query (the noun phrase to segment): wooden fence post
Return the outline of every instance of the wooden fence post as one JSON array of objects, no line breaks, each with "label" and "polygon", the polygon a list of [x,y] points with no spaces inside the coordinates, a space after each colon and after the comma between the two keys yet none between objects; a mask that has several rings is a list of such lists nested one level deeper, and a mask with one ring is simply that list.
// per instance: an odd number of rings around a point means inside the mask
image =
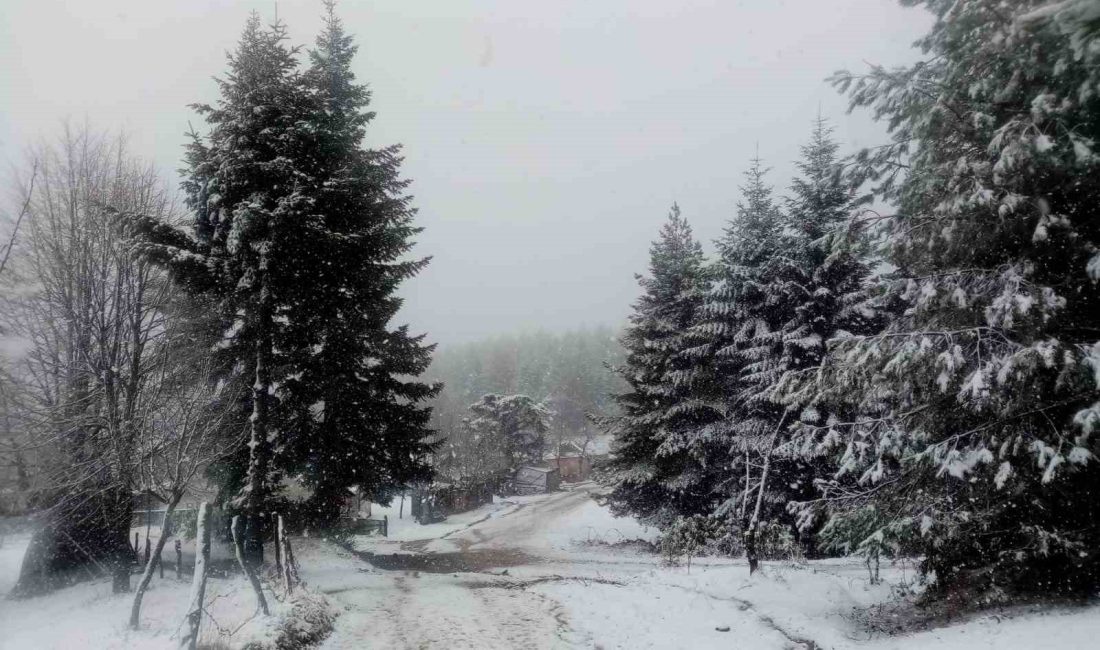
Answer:
[{"label": "wooden fence post", "polygon": [[286,540],[285,552],[287,559],[287,565],[294,583],[297,584],[301,583],[301,579],[298,570],[291,543],[289,537]]},{"label": "wooden fence post", "polygon": [[388,537],[388,515],[384,515],[383,520],[383,535],[384,537]]},{"label": "wooden fence post", "polygon": [[175,567],[177,580],[182,580],[182,551],[181,540],[176,539],[174,543],[174,548],[176,556],[176,562]]},{"label": "wooden fence post", "polygon": [[[187,628],[184,636],[181,640],[180,646],[181,650],[196,650],[199,637],[200,623],[204,605],[207,568],[210,551],[210,512],[208,503],[201,502],[198,512],[197,532],[196,539],[197,545],[194,571],[190,596],[190,602],[185,621]],[[179,543],[177,540],[177,568],[180,561]]]},{"label": "wooden fence post", "polygon": [[287,595],[292,592],[294,584],[291,560],[291,553],[289,549],[289,540],[287,537],[283,518],[280,514],[277,519],[277,533],[276,546],[277,552],[282,555],[283,561],[280,567],[280,573]]}]

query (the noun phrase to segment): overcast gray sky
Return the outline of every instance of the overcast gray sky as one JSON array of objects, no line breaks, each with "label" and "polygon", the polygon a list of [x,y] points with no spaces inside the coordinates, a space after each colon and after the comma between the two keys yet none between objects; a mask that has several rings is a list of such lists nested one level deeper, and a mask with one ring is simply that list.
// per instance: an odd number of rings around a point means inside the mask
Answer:
[{"label": "overcast gray sky", "polygon": [[[425,228],[416,251],[435,258],[430,268],[403,289],[407,302],[400,318],[443,344],[521,329],[621,323],[637,293],[633,274],[646,268],[649,243],[675,200],[708,246],[733,210],[742,173],[757,144],[780,189],[788,184],[799,147],[819,109],[834,121],[846,149],[882,142],[885,132],[865,115],[845,116],[845,101],[822,80],[837,68],[866,69],[867,62],[898,64],[918,58],[910,45],[931,23],[923,11],[903,9],[890,0],[540,0],[344,0],[338,11],[361,46],[355,72],[374,90],[372,145],[404,143],[408,178]],[[275,2],[212,0],[2,0],[0,56],[0,158],[13,163],[31,139],[52,133],[67,115],[104,128],[126,128],[136,153],[152,158],[174,180],[188,121],[201,125],[187,105],[216,99],[215,82],[250,10],[274,18]],[[320,0],[279,0],[277,9],[296,43],[311,44],[320,21]]]}]

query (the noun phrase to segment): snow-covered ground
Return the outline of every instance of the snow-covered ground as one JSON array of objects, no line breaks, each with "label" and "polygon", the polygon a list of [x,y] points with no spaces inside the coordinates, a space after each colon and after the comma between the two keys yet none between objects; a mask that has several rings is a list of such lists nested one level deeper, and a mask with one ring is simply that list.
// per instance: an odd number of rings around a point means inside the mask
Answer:
[{"label": "snow-covered ground", "polygon": [[401,509],[396,500],[389,506],[372,504],[370,510],[370,518],[376,520],[388,517],[388,534],[384,537],[379,535],[361,536],[355,538],[355,542],[361,550],[390,553],[399,552],[404,543],[431,540],[445,537],[486,519],[504,514],[514,507],[513,501],[495,497],[493,503],[471,511],[450,516],[445,521],[422,525],[412,518],[407,500],[401,517]]},{"label": "snow-covered ground", "polygon": [[991,615],[906,636],[871,635],[856,614],[890,599],[892,585],[915,578],[912,567],[883,568],[887,584],[871,586],[859,561],[833,560],[797,565],[766,564],[762,573],[750,578],[743,563],[733,560],[698,560],[688,568],[662,566],[660,557],[614,542],[655,538],[655,532],[627,519],[616,519],[589,497],[594,487],[585,484],[572,491],[503,500],[430,526],[391,523],[391,538],[357,537],[355,549],[376,554],[372,559],[315,542],[302,550],[306,581],[328,594],[344,610],[323,649],[372,647],[389,648],[845,648],[875,650],[983,648],[1084,648],[1100,635],[1100,608],[1050,609],[1009,618]]},{"label": "snow-covered ground", "polygon": [[[86,582],[45,596],[23,600],[11,600],[4,598],[16,581],[29,535],[7,537],[0,551],[0,648],[7,650],[150,649],[176,648],[188,603],[190,584],[189,570],[182,581],[175,580],[173,570],[166,571],[164,580],[155,576],[143,600],[140,630],[132,631],[127,626],[132,602],[132,594],[113,594],[109,579]],[[210,647],[239,648],[251,644],[273,644],[279,625],[290,614],[291,604],[269,590],[265,592],[273,615],[266,617],[259,613],[253,592],[242,576],[227,578],[210,578],[207,583],[206,606],[200,640]],[[135,574],[130,583],[135,586],[139,578]]]},{"label": "snow-covered ground", "polygon": [[[9,592],[16,582],[26,547],[29,540],[29,534],[20,533],[6,536],[0,546],[0,597]],[[0,609],[4,602],[0,599]]]},{"label": "snow-covered ground", "polygon": [[[959,623],[902,636],[871,632],[864,622],[867,609],[890,601],[893,587],[916,577],[912,566],[883,567],[884,584],[871,586],[859,561],[831,560],[795,565],[766,562],[762,572],[750,578],[744,564],[738,560],[699,559],[688,568],[662,566],[661,559],[630,540],[654,541],[657,532],[628,519],[617,519],[592,499],[593,485],[553,494],[504,499],[437,524],[421,526],[410,519],[390,519],[390,538],[356,537],[351,551],[315,537],[296,541],[303,577],[312,590],[323,592],[340,615],[333,633],[319,646],[327,650],[362,648],[695,648],[904,650],[1087,648],[1100,636],[1100,607],[1021,609],[1016,615],[984,614]],[[0,600],[0,648],[171,648],[186,605],[186,583],[155,579],[146,600],[141,631],[131,633],[125,626],[130,597],[112,595],[107,582],[85,583],[47,597],[22,601]],[[211,580],[205,641],[238,648],[248,642],[271,641],[277,621],[288,607],[275,601],[276,617],[257,617],[252,596],[242,579]],[[0,590],[11,588],[27,537],[9,537],[0,549]]]},{"label": "snow-covered ground", "polygon": [[[353,541],[357,550],[376,553],[443,553],[461,550],[473,544],[485,548],[516,548],[518,544],[535,547],[542,552],[553,550],[575,553],[579,547],[600,542],[609,543],[638,539],[654,541],[658,535],[655,529],[642,526],[632,519],[611,517],[607,511],[590,498],[591,485],[584,484],[553,495],[494,497],[494,502],[470,511],[449,516],[444,522],[422,525],[413,520],[406,507],[403,519],[399,517],[399,507],[396,501],[388,507],[372,503],[370,516],[373,520],[388,516],[388,535],[357,536]],[[493,544],[488,538],[499,533],[502,537],[500,544]],[[533,504],[538,507],[527,510]]]}]

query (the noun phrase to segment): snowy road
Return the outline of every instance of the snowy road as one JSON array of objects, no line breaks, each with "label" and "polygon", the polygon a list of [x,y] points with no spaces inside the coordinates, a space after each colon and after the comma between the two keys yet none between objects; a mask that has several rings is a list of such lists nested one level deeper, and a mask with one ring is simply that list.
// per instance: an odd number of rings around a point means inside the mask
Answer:
[{"label": "snowy road", "polygon": [[[468,526],[434,538],[407,541],[381,547],[372,564],[344,553],[338,569],[331,568],[308,576],[310,583],[337,601],[345,609],[324,648],[497,648],[728,647],[733,635],[756,642],[750,647],[783,648],[798,646],[745,609],[741,603],[716,601],[703,594],[661,602],[661,595],[633,588],[636,577],[654,572],[657,558],[584,544],[596,535],[623,535],[592,500],[588,486],[575,490],[510,502]],[[718,632],[715,621],[734,627],[730,632]],[[685,622],[692,628],[690,637],[683,637]],[[715,609],[729,610],[715,618]],[[731,622],[728,612],[738,613]]]},{"label": "snowy road", "polygon": [[[574,647],[578,640],[570,628],[559,603],[536,592],[513,587],[512,582],[487,572],[501,573],[501,566],[514,566],[518,562],[542,563],[541,558],[513,552],[518,549],[535,547],[539,530],[559,516],[564,516],[590,500],[586,491],[558,494],[545,501],[506,509],[499,515],[442,539],[403,543],[404,548],[418,550],[415,555],[405,555],[406,567],[363,575],[363,586],[339,586],[332,590],[316,584],[348,609],[339,620],[337,630],[324,648],[543,648]],[[467,570],[482,567],[485,573]]]},{"label": "snowy road", "polygon": [[571,491],[508,500],[425,527],[391,517],[390,538],[356,538],[356,554],[328,544],[302,540],[302,571],[309,585],[326,593],[341,611],[335,630],[322,647],[328,650],[359,648],[465,649],[616,648],[934,650],[1082,647],[1079,640],[1100,636],[1100,608],[1053,610],[1012,619],[991,615],[906,636],[872,634],[856,620],[870,607],[889,600],[892,585],[914,578],[911,566],[883,569],[888,584],[870,585],[858,560],[828,560],[798,565],[766,563],[762,572],[750,578],[742,561],[726,559],[695,560],[691,568],[662,566],[658,556],[611,543],[654,535],[632,520],[615,519],[591,498],[592,486],[581,486]]}]

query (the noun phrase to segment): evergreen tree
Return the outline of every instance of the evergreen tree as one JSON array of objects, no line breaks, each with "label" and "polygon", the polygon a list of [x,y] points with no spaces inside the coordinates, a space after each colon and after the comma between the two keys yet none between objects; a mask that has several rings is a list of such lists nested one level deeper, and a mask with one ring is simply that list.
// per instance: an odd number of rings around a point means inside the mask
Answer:
[{"label": "evergreen tree", "polygon": [[873,314],[862,303],[862,291],[869,272],[866,258],[867,248],[863,234],[848,218],[854,207],[848,188],[841,177],[837,157],[838,144],[831,137],[831,129],[823,119],[818,118],[809,143],[802,147],[802,160],[798,162],[799,176],[794,179],[787,203],[787,227],[784,238],[786,253],[780,260],[782,267],[780,276],[793,303],[790,320],[781,325],[779,369],[783,374],[768,397],[800,412],[800,421],[818,423],[828,416],[828,408],[823,409],[808,395],[798,395],[799,376],[819,367],[827,352],[827,342],[838,334],[865,334],[874,324]]},{"label": "evergreen tree", "polygon": [[839,331],[865,330],[868,320],[854,304],[867,272],[857,237],[850,237],[845,227],[851,202],[837,173],[836,146],[824,121],[819,120],[801,161],[786,214],[778,208],[764,179],[766,171],[757,157],[747,172],[737,215],[716,245],[721,255],[710,270],[714,282],[677,356],[692,363],[678,375],[687,383],[689,397],[677,410],[693,414],[690,425],[666,437],[661,448],[687,450],[695,464],[684,472],[715,495],[719,505],[712,510],[730,547],[739,532],[753,569],[756,565],[762,529],[771,537],[796,535],[795,518],[786,511],[789,501],[812,496],[814,475],[823,471],[819,460],[808,461],[792,454],[790,431],[798,419],[816,422],[826,417],[823,403],[811,401],[802,385],[826,354],[826,342]]},{"label": "evergreen tree", "polygon": [[312,151],[314,99],[297,72],[296,49],[286,45],[286,27],[278,23],[264,30],[256,13],[249,18],[236,51],[230,54],[227,78],[218,81],[221,97],[215,106],[195,105],[211,129],[205,137],[193,133],[187,153],[183,187],[195,220],[192,229],[183,230],[143,215],[131,219],[144,241],[143,254],[168,266],[179,283],[191,293],[204,295],[215,304],[216,328],[223,332],[218,352],[226,372],[246,375],[252,388],[241,409],[250,410],[246,458],[231,458],[220,473],[229,482],[223,489],[241,488],[231,504],[248,514],[245,541],[246,560],[258,564],[262,559],[263,518],[273,488],[272,461],[275,450],[285,442],[286,429],[276,410],[283,400],[294,399],[295,383],[287,381],[294,370],[291,353],[311,345],[289,326],[304,293],[313,288],[305,279],[311,266],[309,239],[316,234],[309,226],[314,214],[311,197],[304,190],[313,181],[309,167],[302,164],[302,153]]},{"label": "evergreen tree", "polygon": [[606,466],[604,480],[611,488],[608,498],[616,514],[631,514],[658,525],[669,524],[678,515],[707,512],[709,495],[698,493],[699,485],[684,471],[691,466],[688,455],[680,449],[667,449],[662,453],[657,453],[669,431],[681,424],[675,407],[689,397],[689,382],[677,380],[677,372],[690,368],[687,360],[677,354],[684,331],[689,327],[701,305],[706,285],[702,247],[693,237],[691,228],[674,205],[657,241],[651,245],[650,277],[637,277],[644,293],[637,301],[621,342],[626,351],[625,363],[616,369],[628,385],[627,392],[614,396],[621,412],[617,416],[602,418],[599,423],[615,437],[612,455]]},{"label": "evergreen tree", "polygon": [[470,417],[464,418],[460,432],[446,443],[443,456],[439,459],[441,467],[455,482],[472,481],[502,485],[511,478],[522,465],[541,465],[551,414],[545,405],[525,395],[507,395],[487,394],[469,406]]},{"label": "evergreen tree", "polygon": [[[840,173],[837,157],[838,147],[825,120],[818,117],[809,143],[802,147],[802,158],[798,163],[799,176],[794,179],[787,203],[786,227],[783,238],[785,254],[779,257],[778,285],[773,292],[791,303],[782,312],[790,317],[769,341],[779,375],[765,387],[764,399],[783,407],[788,422],[780,430],[775,487],[782,496],[783,520],[792,522],[785,508],[793,500],[803,501],[814,496],[814,481],[832,472],[829,461],[811,452],[815,447],[799,448],[801,430],[817,431],[829,421],[850,420],[855,410],[847,395],[815,391],[815,378],[828,353],[829,342],[839,336],[872,334],[880,328],[880,319],[863,302],[863,292],[869,274],[867,239],[856,221],[850,219],[855,203]],[[805,550],[813,552],[811,535],[818,521],[809,516],[801,522]]]},{"label": "evergreen tree", "polygon": [[[699,383],[708,387],[709,401],[718,405],[722,418],[711,427],[725,448],[723,457],[732,473],[725,484],[724,502],[716,513],[741,532],[751,571],[756,569],[760,523],[774,519],[783,512],[784,494],[774,486],[784,484],[773,476],[780,468],[773,458],[778,432],[785,422],[785,410],[769,399],[767,388],[781,376],[781,327],[790,320],[793,310],[790,278],[783,275],[789,266],[784,238],[784,216],[772,196],[772,190],[764,181],[767,170],[757,156],[747,171],[736,218],[729,223],[717,245],[720,257],[714,269],[715,283],[702,312],[703,318],[693,327],[693,336],[707,346],[713,363],[709,379]],[[696,351],[696,358],[707,358]]]},{"label": "evergreen tree", "polygon": [[825,493],[835,529],[877,512],[869,538],[908,540],[919,548],[940,592],[994,599],[1019,591],[1090,591],[1100,582],[1100,468],[1097,453],[1100,305],[1100,221],[1091,213],[1100,195],[1096,177],[1100,160],[1093,150],[1100,135],[1096,31],[1076,13],[1082,3],[1023,2],[927,0],[937,22],[919,43],[930,59],[903,70],[872,69],[868,76],[839,73],[834,82],[850,94],[852,107],[867,106],[890,125],[892,143],[856,156],[853,180],[871,182],[878,199],[897,205],[897,213],[883,220],[887,260],[897,270],[882,282],[872,299],[895,314],[882,334],[849,337],[839,345],[819,383],[855,392],[862,413],[856,422],[833,421],[817,435],[821,449],[836,449],[842,472]]},{"label": "evergreen tree", "polygon": [[440,388],[415,380],[428,366],[432,349],[405,327],[389,326],[402,301],[395,293],[400,283],[422,269],[428,260],[405,259],[420,228],[413,225],[415,213],[405,192],[407,182],[399,178],[399,146],[370,151],[362,145],[373,113],[368,111],[370,92],[356,81],[350,67],[357,48],[335,14],[334,2],[327,1],[324,28],[310,54],[311,65],[302,79],[316,106],[309,117],[315,150],[300,161],[313,164],[298,191],[309,196],[310,209],[300,225],[309,235],[300,239],[296,255],[302,262],[297,270],[299,291],[289,312],[288,329],[297,341],[310,341],[310,346],[294,346],[290,364],[300,371],[286,382],[294,401],[285,404],[295,425],[282,450],[279,465],[300,476],[313,488],[313,512],[319,525],[334,522],[350,486],[358,486],[363,494],[381,497],[395,487],[428,478],[427,464],[430,409],[424,405]]}]

